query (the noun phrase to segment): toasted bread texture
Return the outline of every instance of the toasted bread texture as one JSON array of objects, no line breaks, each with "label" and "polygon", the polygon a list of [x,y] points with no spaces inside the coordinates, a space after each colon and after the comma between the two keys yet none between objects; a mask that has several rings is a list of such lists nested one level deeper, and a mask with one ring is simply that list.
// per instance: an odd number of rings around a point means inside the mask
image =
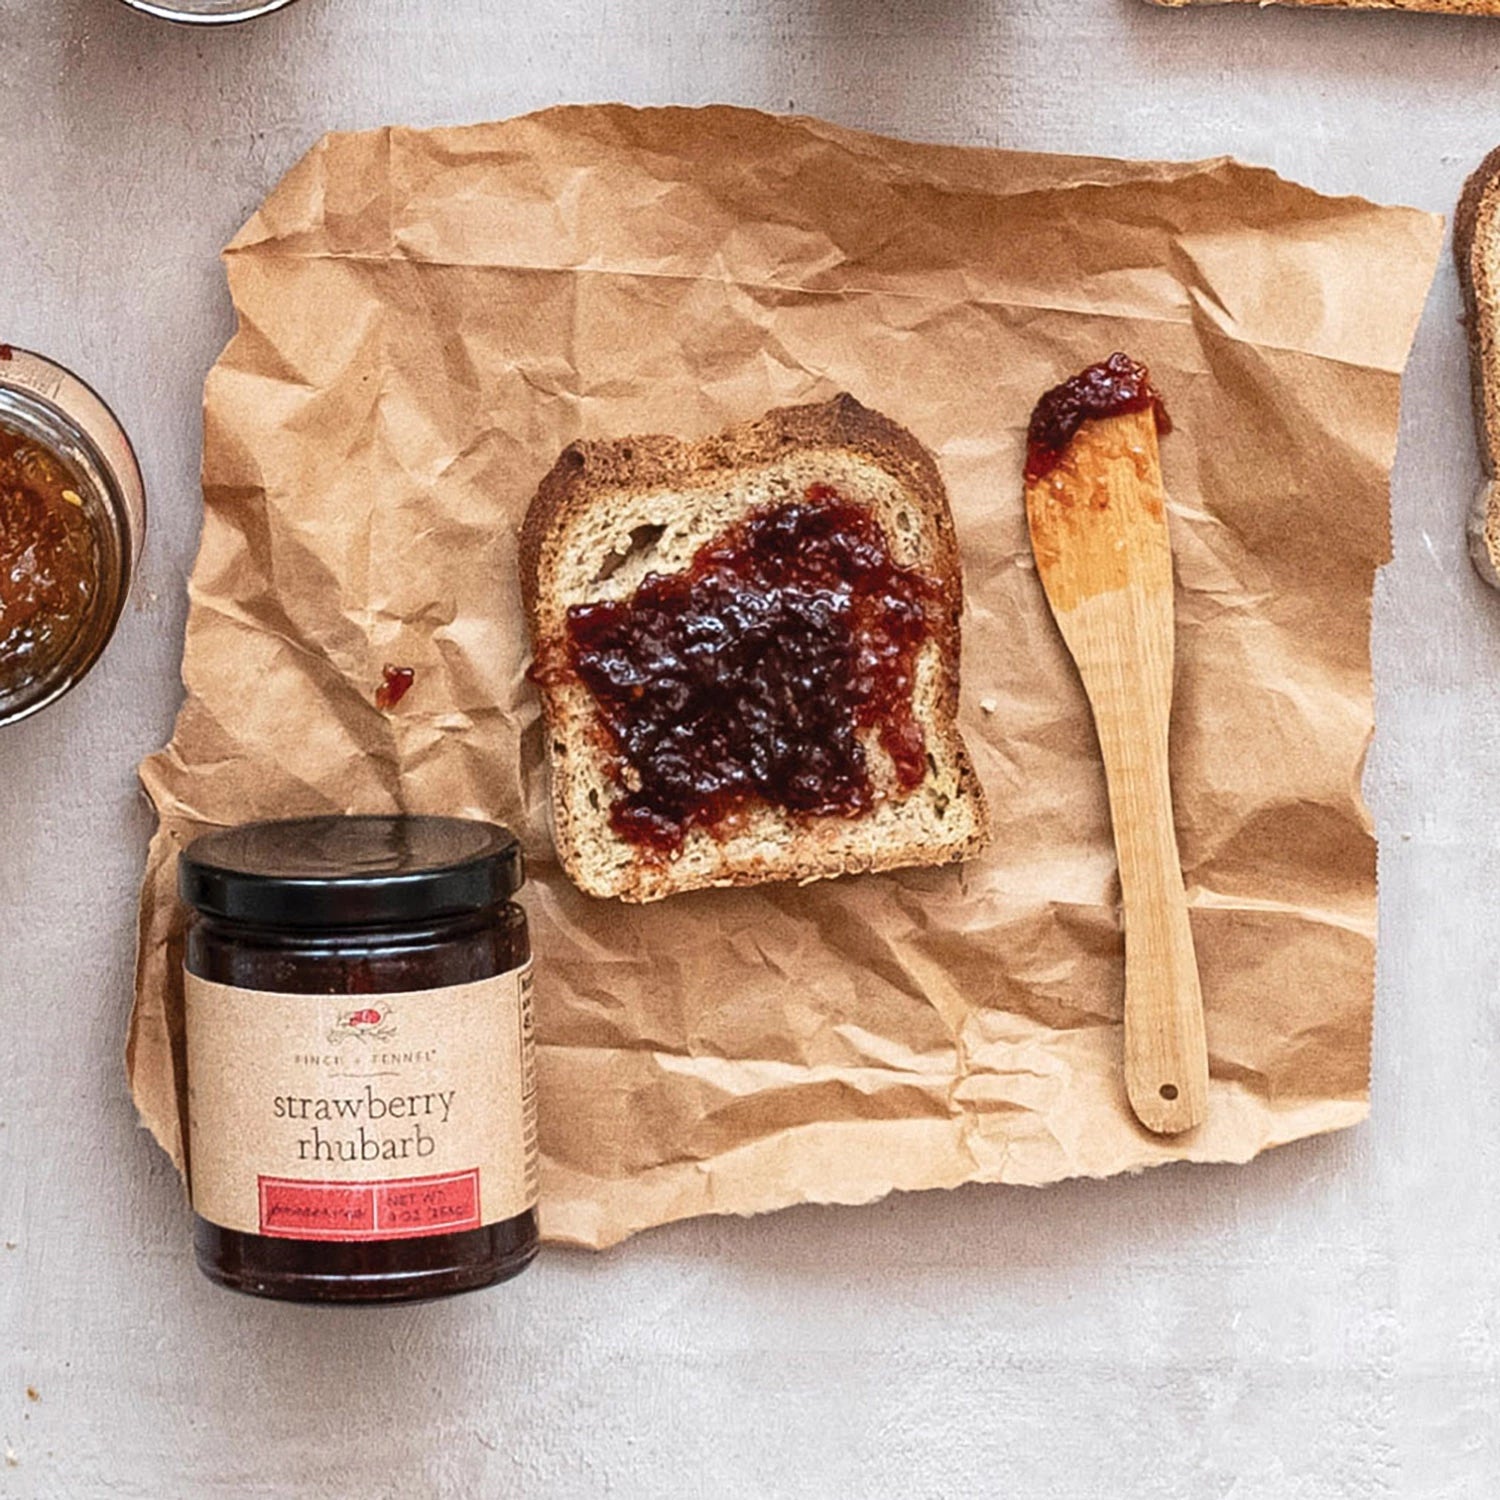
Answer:
[{"label": "toasted bread texture", "polygon": [[588,894],[644,903],[686,890],[784,880],[807,881],[849,873],[944,863],[974,855],[989,838],[985,799],[958,730],[961,571],[947,494],[932,457],[908,431],[843,394],[823,404],[783,408],[694,443],[657,435],[575,443],[566,448],[538,489],[523,525],[520,554],[523,595],[538,660],[564,659],[570,606],[629,599],[648,574],[668,576],[689,568],[699,549],[751,515],[803,498],[811,485],[830,484],[844,501],[870,509],[897,564],[919,570],[938,585],[915,666],[912,703],[927,744],[927,773],[917,786],[904,792],[874,730],[860,733],[875,804],[861,815],[799,815],[755,801],[718,828],[690,827],[680,849],[666,855],[619,837],[611,825],[610,809],[621,793],[619,761],[590,689],[569,672],[541,672],[555,839],[560,860],[573,881]]},{"label": "toasted bread texture", "polygon": [[1500,0],[1152,0],[1156,4],[1172,8],[1180,8],[1191,5],[1242,3],[1321,8],[1368,9],[1398,10],[1476,16],[1500,16]]},{"label": "toasted bread texture", "polygon": [[1465,185],[1455,216],[1454,250],[1465,306],[1473,398],[1481,458],[1487,481],[1473,499],[1468,518],[1469,551],[1479,575],[1492,586],[1500,589],[1500,486],[1497,482],[1497,464],[1500,460],[1500,287],[1500,147],[1484,159]]}]

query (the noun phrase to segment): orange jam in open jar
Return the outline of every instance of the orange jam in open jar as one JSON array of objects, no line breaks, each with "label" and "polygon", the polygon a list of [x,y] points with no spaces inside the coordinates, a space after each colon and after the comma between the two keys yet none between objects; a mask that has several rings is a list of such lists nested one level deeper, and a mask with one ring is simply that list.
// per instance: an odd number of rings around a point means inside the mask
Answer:
[{"label": "orange jam in open jar", "polygon": [[20,719],[53,702],[83,677],[105,648],[123,609],[146,522],[140,472],[122,429],[102,401],[74,375],[35,355],[0,343],[0,725]]},{"label": "orange jam in open jar", "polygon": [[28,434],[0,423],[0,693],[13,694],[38,678],[69,646],[86,620],[100,586],[100,547],[83,498],[88,483],[60,455],[41,445]]}]

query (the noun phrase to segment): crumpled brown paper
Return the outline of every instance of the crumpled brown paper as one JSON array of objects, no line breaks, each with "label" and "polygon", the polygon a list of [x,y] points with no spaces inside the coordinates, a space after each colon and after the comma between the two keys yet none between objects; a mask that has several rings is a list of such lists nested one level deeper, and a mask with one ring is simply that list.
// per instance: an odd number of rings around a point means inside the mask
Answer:
[{"label": "crumpled brown paper", "polygon": [[[184,704],[172,743],[141,772],[161,817],[144,882],[128,1070],[144,1123],[181,1163],[181,915],[174,896],[175,854],[200,829],[270,815],[403,809],[498,818],[524,839],[539,982],[545,1233],[598,1247],[665,1220],[980,1181],[1035,1184],[1183,1158],[1226,1161],[1359,1120],[1367,1111],[1376,853],[1357,785],[1373,718],[1368,633],[1373,570],[1388,556],[1387,492],[1402,368],[1439,247],[1434,217],[1316,193],[1226,160],[1173,166],[922,146],[753,111],[586,108],[470,128],[328,136],[290,173],[225,253],[240,328],[206,383],[203,544],[191,584]],[[542,739],[515,576],[517,526],[537,482],[570,439],[656,430],[696,436],[779,405],[843,391],[903,422],[936,452],[950,490],[966,568],[962,726],[993,806],[994,847],[970,866],[691,895],[641,909],[581,897],[551,859]],[[1188,1138],[1157,1140],[1133,1123],[1121,1081],[1122,938],[1102,771],[1085,699],[1040,591],[1026,538],[1020,473],[1025,422],[1041,390],[1118,347],[1149,363],[1178,427],[1163,448],[1178,576],[1178,662],[1172,745],[1178,827],[1206,998],[1213,1081],[1208,1124]],[[415,686],[393,712],[372,702],[386,662],[415,668]]]}]

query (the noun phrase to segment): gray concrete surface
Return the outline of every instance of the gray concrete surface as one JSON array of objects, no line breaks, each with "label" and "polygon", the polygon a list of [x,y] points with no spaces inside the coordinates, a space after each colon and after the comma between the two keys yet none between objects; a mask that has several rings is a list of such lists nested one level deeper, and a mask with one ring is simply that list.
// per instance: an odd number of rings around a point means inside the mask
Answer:
[{"label": "gray concrete surface", "polygon": [[494,118],[560,100],[735,101],[945,142],[1176,157],[1230,152],[1325,188],[1450,211],[1464,174],[1500,137],[1500,21],[1235,9],[1165,13],[1132,0],[311,0],[238,31],[183,32],[104,0],[0,0],[0,337],[48,352],[99,384],[138,441],[154,511],[137,597],[106,660],[79,692],[40,719],[0,735],[0,1495],[7,1500],[217,1500],[221,1497],[961,1496],[1320,1500],[1492,1496],[1500,1491],[1500,1033],[1496,784],[1500,777],[1500,600],[1478,585],[1463,554],[1460,519],[1477,481],[1455,279],[1444,264],[1410,366],[1394,495],[1395,559],[1379,581],[1375,617],[1379,730],[1365,782],[1384,843],[1373,1121],[1355,1132],[1282,1150],[1243,1169],[1169,1169],[1131,1180],[905,1197],[860,1211],[802,1209],[751,1222],[702,1221],[654,1233],[603,1257],[555,1252],[513,1288],[417,1310],[337,1314],[266,1305],[213,1290],[193,1269],[176,1177],[135,1125],[118,1060],[129,996],[134,896],[149,826],[133,767],[170,732],[187,576],[198,528],[199,386],[231,323],[215,253],[279,175],[325,128]]}]

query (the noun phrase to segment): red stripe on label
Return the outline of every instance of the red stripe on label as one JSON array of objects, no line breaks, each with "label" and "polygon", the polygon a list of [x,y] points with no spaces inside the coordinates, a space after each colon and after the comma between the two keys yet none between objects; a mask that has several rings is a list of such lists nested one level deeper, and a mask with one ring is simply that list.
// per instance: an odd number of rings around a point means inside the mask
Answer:
[{"label": "red stripe on label", "polygon": [[479,1173],[477,1168],[465,1172],[360,1183],[292,1179],[262,1176],[258,1177],[260,1233],[265,1236],[298,1239],[347,1241],[396,1239],[450,1233],[480,1227]]}]

